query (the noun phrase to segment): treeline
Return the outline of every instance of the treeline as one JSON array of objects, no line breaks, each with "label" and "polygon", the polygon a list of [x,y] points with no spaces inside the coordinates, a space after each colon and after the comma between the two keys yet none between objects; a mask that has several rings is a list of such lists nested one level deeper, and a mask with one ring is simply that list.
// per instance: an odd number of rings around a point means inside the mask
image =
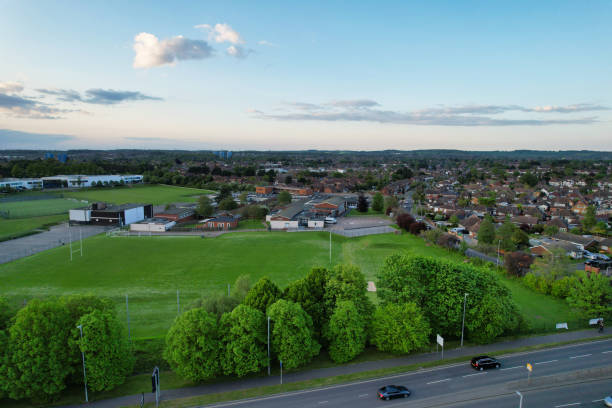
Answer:
[{"label": "treeline", "polygon": [[117,318],[113,301],[92,296],[69,296],[57,299],[33,300],[17,312],[10,309],[6,301],[0,297],[0,398],[7,397],[14,399],[30,399],[36,402],[48,402],[58,398],[61,392],[71,385],[82,385],[84,380],[81,352],[85,353],[87,370],[87,386],[90,391],[105,391],[123,383],[132,370],[134,363],[130,346]]},{"label": "treeline", "polygon": [[103,160],[77,161],[69,159],[66,164],[54,159],[37,159],[35,160],[12,160],[0,166],[0,175],[4,177],[27,178],[35,178],[65,174],[80,174],[89,175],[112,174],[126,174],[130,173],[141,174],[145,172],[150,171],[154,168],[149,162],[137,161],[111,161]]},{"label": "treeline", "polygon": [[304,277],[282,290],[265,276],[250,289],[244,277],[239,278],[238,288],[231,296],[223,295],[200,301],[190,310],[177,317],[167,336],[164,356],[174,370],[182,376],[194,381],[201,381],[221,375],[241,376],[262,371],[268,365],[267,346],[268,319],[270,327],[271,364],[277,366],[280,361],[287,370],[306,365],[323,350],[327,350],[331,359],[338,363],[348,362],[363,352],[369,344],[384,352],[404,354],[424,349],[438,333],[449,339],[460,338],[464,297],[467,292],[465,337],[475,342],[488,342],[500,335],[529,330],[508,291],[490,271],[467,264],[460,264],[424,257],[410,257],[395,255],[386,260],[377,282],[380,303],[376,308],[367,297],[367,283],[359,268],[351,265],[339,265],[332,269],[314,268]]}]

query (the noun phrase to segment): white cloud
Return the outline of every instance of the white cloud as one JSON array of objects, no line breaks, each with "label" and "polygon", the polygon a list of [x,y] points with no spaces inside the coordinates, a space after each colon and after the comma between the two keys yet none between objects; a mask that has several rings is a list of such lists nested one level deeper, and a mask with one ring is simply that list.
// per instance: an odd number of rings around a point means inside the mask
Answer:
[{"label": "white cloud", "polygon": [[178,60],[201,59],[209,58],[213,55],[214,51],[206,41],[189,39],[182,36],[178,36],[168,39],[160,40],[153,34],[143,32],[135,36],[133,48],[136,54],[133,63],[133,68],[148,68],[165,65],[172,65]]},{"label": "white cloud", "polygon": [[15,93],[23,91],[24,87],[22,83],[16,82],[0,82],[0,93]]},{"label": "white cloud", "polygon": [[218,23],[213,26],[206,24],[196,25],[195,28],[207,30],[209,33],[209,40],[213,40],[218,43],[228,42],[232,44],[245,44],[239,33],[226,23]]},{"label": "white cloud", "polygon": [[232,45],[228,47],[226,51],[228,55],[241,59],[246,58],[249,54],[253,52],[251,49],[245,49],[244,47],[237,45]]},{"label": "white cloud", "polygon": [[261,40],[257,42],[257,44],[265,46],[276,47],[278,47],[278,45],[274,43],[270,42],[266,40]]}]

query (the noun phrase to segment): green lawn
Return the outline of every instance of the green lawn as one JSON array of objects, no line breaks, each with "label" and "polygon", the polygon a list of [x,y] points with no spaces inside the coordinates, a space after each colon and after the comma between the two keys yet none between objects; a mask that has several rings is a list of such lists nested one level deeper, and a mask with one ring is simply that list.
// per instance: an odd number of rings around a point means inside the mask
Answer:
[{"label": "green lawn", "polygon": [[54,199],[49,199],[22,201],[10,201],[0,202],[0,212],[8,212],[10,218],[22,218],[37,217],[46,215],[61,214],[67,214],[69,209],[86,206],[89,202],[73,198],[56,198]]},{"label": "green lawn", "polygon": [[134,185],[129,186],[110,188],[91,188],[79,190],[68,191],[63,193],[65,197],[71,197],[82,200],[107,202],[116,204],[133,203],[150,203],[156,205],[177,202],[195,202],[200,195],[213,193],[212,191],[199,189],[181,187],[177,186],[155,185]]},{"label": "green lawn", "polygon": [[[125,295],[129,293],[132,335],[139,337],[164,335],[177,313],[176,291],[180,290],[180,306],[184,307],[197,298],[215,292],[227,291],[227,283],[233,283],[240,274],[250,274],[253,282],[263,276],[268,276],[282,287],[305,274],[313,265],[329,266],[329,234],[325,232],[284,233],[280,232],[235,232],[214,238],[186,237],[109,237],[102,235],[84,240],[84,256],[69,262],[67,246],[53,249],[0,266],[0,294],[5,295],[16,304],[32,297],[78,293],[89,293],[111,297],[116,300],[121,317],[125,316]],[[351,263],[361,267],[368,280],[374,279],[386,256],[399,251],[462,260],[460,255],[435,246],[427,246],[421,239],[408,235],[383,234],[349,239],[333,234],[332,247],[332,263]],[[564,302],[533,293],[511,279],[503,278],[524,313],[537,324],[553,324],[560,321],[571,321],[569,309]]]},{"label": "green lawn", "polygon": [[17,219],[0,219],[0,241],[2,241],[26,235],[33,231],[49,225],[57,224],[68,219],[67,214],[61,214],[55,215]]},{"label": "green lawn", "polygon": [[263,222],[261,220],[251,219],[247,219],[239,221],[237,229],[240,230],[261,229],[266,229],[267,225]]}]

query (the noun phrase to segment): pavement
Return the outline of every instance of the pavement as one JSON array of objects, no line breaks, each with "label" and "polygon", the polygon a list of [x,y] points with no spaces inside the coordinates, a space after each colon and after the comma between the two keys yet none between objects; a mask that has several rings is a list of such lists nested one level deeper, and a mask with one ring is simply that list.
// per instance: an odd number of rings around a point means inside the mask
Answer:
[{"label": "pavement", "polygon": [[[40,232],[40,233],[6,241],[0,242],[0,264],[5,263],[59,246],[68,246],[69,242],[79,241],[80,236],[84,238],[99,234],[106,231],[109,227],[91,225],[77,226],[71,227],[69,232],[67,223],[53,226],[47,231]],[[69,256],[68,248],[66,256]]]},{"label": "pavement", "polygon": [[[424,377],[425,383],[447,378],[463,373],[462,375],[472,374],[466,361],[475,355],[484,354],[495,354],[499,351],[530,346],[586,339],[596,339],[606,334],[600,334],[594,329],[579,331],[563,332],[541,336],[528,337],[485,345],[446,350],[444,352],[445,359],[465,357],[466,363],[429,370],[423,370],[422,373],[429,373]],[[287,373],[283,374],[283,383],[289,383],[393,367],[398,367],[440,360],[441,354],[433,352],[383,360],[370,361],[333,367]],[[167,400],[201,395],[235,391],[278,384],[279,376],[264,376],[202,385],[194,387],[163,390],[163,371],[160,380],[162,391],[162,400]],[[567,346],[558,350],[540,351],[532,361],[561,360],[564,352],[570,355],[589,354],[596,357],[585,360],[568,358],[568,362],[612,365],[612,340],[601,340],[601,343]],[[332,397],[326,394],[316,394],[317,403],[311,404],[302,404],[301,399],[284,400],[285,396],[295,395],[296,392],[262,399],[267,402],[256,405],[254,400],[243,406],[259,406],[263,407],[282,406],[309,407],[320,406],[318,402],[329,401]],[[90,402],[87,406],[105,408],[140,404],[140,394],[106,400]],[[356,396],[366,394],[370,397],[381,381],[377,380],[368,380],[368,387],[360,387],[361,381],[355,385],[347,384],[334,387],[342,387],[343,393],[355,386]],[[538,373],[554,373],[554,369],[583,368],[585,366],[575,365],[564,366],[552,364],[547,367],[538,368]],[[358,405],[359,397],[350,404],[351,408],[362,406],[375,406],[376,398],[368,398],[366,405]],[[501,360],[509,368],[523,357],[518,356],[513,360]],[[145,402],[155,401],[148,387],[145,396]],[[323,392],[323,390],[308,390],[296,395],[306,395],[305,393]],[[452,370],[440,377],[437,370]],[[415,371],[403,376],[421,375],[421,371]],[[280,402],[272,404],[269,398],[278,398]],[[232,406],[240,403],[235,402],[218,406]],[[453,389],[455,383],[443,385]],[[519,376],[506,378],[515,381]],[[393,378],[403,379],[402,374]],[[609,349],[611,353],[601,354]]]}]

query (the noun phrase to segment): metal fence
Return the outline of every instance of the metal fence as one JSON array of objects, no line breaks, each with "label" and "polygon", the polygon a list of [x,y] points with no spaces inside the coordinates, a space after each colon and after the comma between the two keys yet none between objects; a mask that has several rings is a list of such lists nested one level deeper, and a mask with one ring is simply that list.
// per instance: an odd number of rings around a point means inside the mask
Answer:
[{"label": "metal fence", "polygon": [[377,226],[373,227],[369,227],[349,229],[337,230],[332,231],[337,234],[342,235],[346,237],[357,237],[369,235],[384,234],[389,233],[393,233],[396,231],[394,228],[387,226]]}]

